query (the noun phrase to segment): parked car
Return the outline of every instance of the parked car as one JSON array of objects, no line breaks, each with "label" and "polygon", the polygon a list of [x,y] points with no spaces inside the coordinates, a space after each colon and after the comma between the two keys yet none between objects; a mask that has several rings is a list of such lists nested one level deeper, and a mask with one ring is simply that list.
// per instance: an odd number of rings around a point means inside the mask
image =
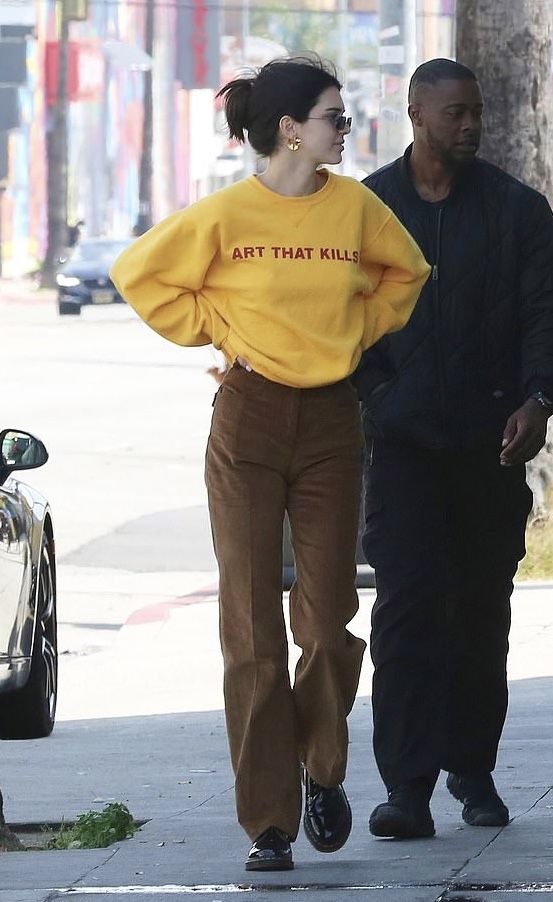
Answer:
[{"label": "parked car", "polygon": [[109,276],[109,270],[116,257],[131,243],[132,239],[87,238],[81,240],[70,252],[69,258],[60,260],[61,265],[56,275],[58,290],[58,310],[60,315],[80,315],[82,306],[89,305],[101,305],[125,302],[115,287]]},{"label": "parked car", "polygon": [[58,662],[57,656],[56,575],[53,523],[49,503],[36,491],[13,475],[18,471],[41,467],[49,458],[43,442],[29,433],[14,429],[4,429],[0,434],[0,739],[27,739],[44,737],[51,733],[55,722]]}]

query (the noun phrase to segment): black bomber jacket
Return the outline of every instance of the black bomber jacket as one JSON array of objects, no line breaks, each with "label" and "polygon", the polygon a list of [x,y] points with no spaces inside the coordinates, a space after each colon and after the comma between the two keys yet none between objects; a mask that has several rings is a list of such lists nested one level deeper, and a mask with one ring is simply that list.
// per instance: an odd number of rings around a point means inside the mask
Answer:
[{"label": "black bomber jacket", "polygon": [[363,403],[365,424],[369,435],[411,442],[428,448],[475,448],[499,444],[508,416],[531,394],[538,390],[553,399],[553,214],[545,197],[490,163],[477,159],[463,170],[446,200],[432,204],[421,199],[410,180],[408,163],[411,147],[404,156],[366,178],[363,182],[391,208],[417,242],[433,269],[407,325],[401,331],[386,336],[365,352],[353,380]]}]

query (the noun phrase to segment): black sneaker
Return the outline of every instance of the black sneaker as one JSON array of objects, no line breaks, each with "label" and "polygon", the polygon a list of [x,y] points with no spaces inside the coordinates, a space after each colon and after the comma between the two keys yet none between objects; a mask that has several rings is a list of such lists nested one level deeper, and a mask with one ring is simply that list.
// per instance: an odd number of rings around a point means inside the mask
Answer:
[{"label": "black sneaker", "polygon": [[294,869],[290,842],[290,838],[286,833],[275,827],[270,827],[255,840],[249,852],[245,865],[245,870],[273,871]]},{"label": "black sneaker", "polygon": [[371,814],[369,822],[369,830],[374,836],[405,839],[431,837],[436,833],[429,805],[432,788],[426,778],[418,778],[393,787],[388,794],[388,801],[377,806]]},{"label": "black sneaker", "polygon": [[352,818],[351,809],[345,792],[342,785],[330,788],[325,788],[312,779],[305,770],[304,774],[305,786],[305,810],[303,820],[304,829],[308,840],[314,848],[321,852],[331,853],[336,851],[344,845],[350,835],[352,824]]},{"label": "black sneaker", "polygon": [[509,822],[509,812],[496,790],[491,774],[480,776],[469,776],[449,773],[446,782],[447,788],[453,797],[463,803],[462,817],[465,822],[472,826],[495,827],[506,826]]}]

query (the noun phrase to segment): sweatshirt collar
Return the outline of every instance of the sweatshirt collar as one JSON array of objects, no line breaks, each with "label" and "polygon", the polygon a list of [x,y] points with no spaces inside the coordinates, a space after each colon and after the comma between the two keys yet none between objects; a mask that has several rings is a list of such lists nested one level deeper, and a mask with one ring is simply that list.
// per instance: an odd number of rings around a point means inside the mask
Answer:
[{"label": "sweatshirt collar", "polygon": [[247,180],[252,187],[274,203],[280,203],[290,206],[312,206],[326,200],[334,190],[337,182],[337,176],[325,169],[321,170],[327,174],[327,179],[323,186],[315,192],[311,194],[299,196],[292,196],[282,195],[268,188],[254,175],[249,176]]}]

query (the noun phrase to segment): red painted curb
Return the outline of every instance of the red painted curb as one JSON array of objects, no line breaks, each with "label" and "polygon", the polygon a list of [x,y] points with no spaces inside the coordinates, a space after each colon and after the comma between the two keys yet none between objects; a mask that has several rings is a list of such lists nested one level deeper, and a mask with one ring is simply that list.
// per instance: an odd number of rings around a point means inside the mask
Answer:
[{"label": "red painted curb", "polygon": [[133,612],[125,622],[124,626],[131,626],[157,622],[163,622],[168,620],[172,609],[186,606],[210,600],[216,600],[218,591],[218,584],[214,584],[196,591],[188,595],[178,597],[170,601],[161,602],[141,608]]}]

